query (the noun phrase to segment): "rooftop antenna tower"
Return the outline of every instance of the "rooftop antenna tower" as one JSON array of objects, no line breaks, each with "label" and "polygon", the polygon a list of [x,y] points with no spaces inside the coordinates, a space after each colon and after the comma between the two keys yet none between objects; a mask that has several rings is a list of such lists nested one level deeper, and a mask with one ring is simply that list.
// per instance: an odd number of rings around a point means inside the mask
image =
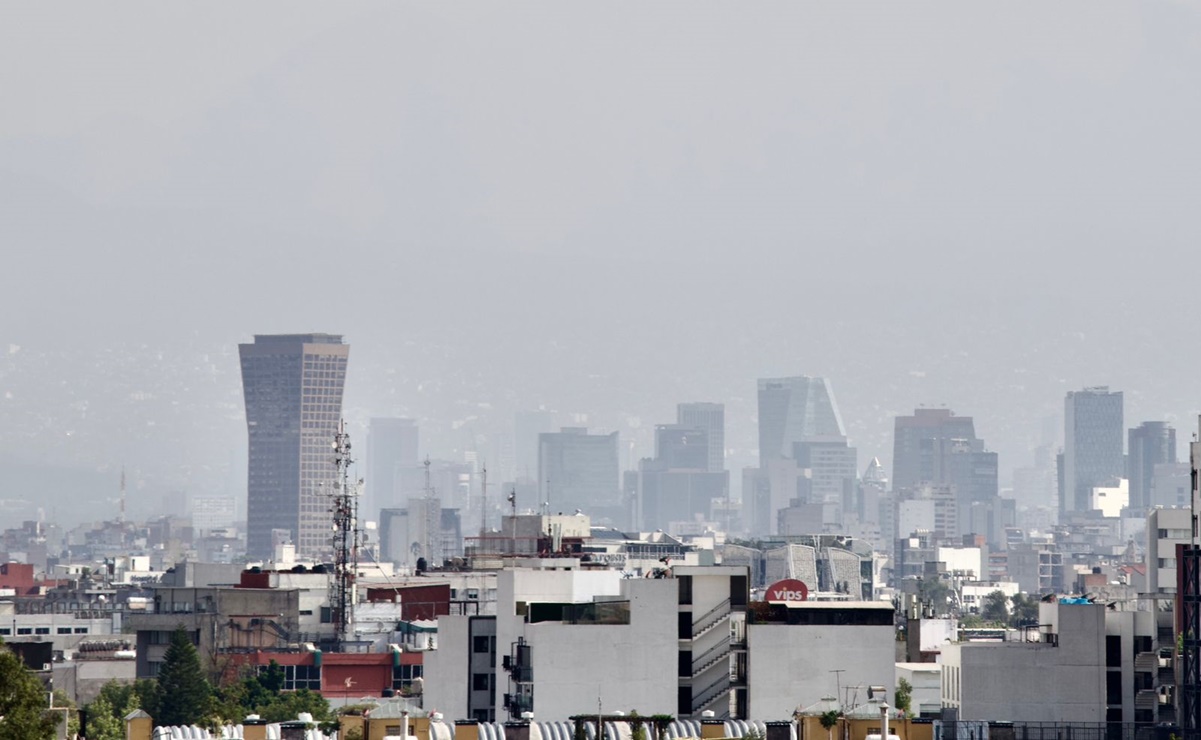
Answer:
[{"label": "rooftop antenna tower", "polygon": [[354,584],[357,572],[360,541],[357,519],[357,504],[362,482],[351,483],[349,468],[355,462],[352,458],[350,438],[345,429],[345,421],[341,420],[332,445],[336,470],[336,478],[333,485],[333,548],[335,560],[330,592],[330,602],[337,643],[340,648],[353,637],[355,599]]},{"label": "rooftop antenna tower", "polygon": [[126,478],[125,469],[123,465],[120,480],[119,509],[119,515],[118,522],[123,524],[126,520]]}]

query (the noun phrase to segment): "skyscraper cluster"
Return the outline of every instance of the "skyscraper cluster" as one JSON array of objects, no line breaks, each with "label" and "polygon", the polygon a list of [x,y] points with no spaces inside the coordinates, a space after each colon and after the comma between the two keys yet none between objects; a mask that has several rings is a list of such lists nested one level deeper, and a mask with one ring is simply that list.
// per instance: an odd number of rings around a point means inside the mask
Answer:
[{"label": "skyscraper cluster", "polygon": [[[921,531],[946,542],[974,536],[1001,548],[1019,523],[1019,499],[1026,526],[1067,525],[1104,516],[1140,516],[1155,506],[1178,505],[1187,498],[1187,467],[1177,461],[1175,430],[1165,421],[1148,421],[1125,431],[1123,394],[1101,386],[1068,392],[1064,403],[1062,452],[1056,457],[1047,443],[1035,451],[1034,466],[1016,469],[1013,494],[1002,495],[997,455],[977,433],[975,420],[946,408],[923,407],[895,418],[891,475],[876,457],[861,472],[829,380],[816,376],[761,378],[757,384],[758,464],[742,470],[741,495],[733,495],[726,466],[725,405],[713,402],[678,403],[675,420],[654,426],[654,454],[623,468],[618,432],[595,433],[582,426],[555,427],[555,412],[544,410],[518,413],[510,446],[510,479],[494,478],[487,488],[480,459],[420,459],[418,425],[414,419],[377,417],[369,422],[363,519],[379,520],[378,547],[399,563],[436,551],[443,556],[460,551],[462,530],[488,537],[502,509],[557,513],[587,512],[598,523],[637,530],[684,532],[709,528],[754,537],[782,537],[839,532],[859,537],[889,553],[896,540]],[[293,544],[301,555],[320,557],[328,550],[328,491],[333,482],[328,448],[341,416],[349,348],[338,335],[260,335],[240,346],[248,433],[248,550],[251,557],[270,557],[280,543]],[[1058,490],[1058,506],[1050,505],[1049,494]]]}]

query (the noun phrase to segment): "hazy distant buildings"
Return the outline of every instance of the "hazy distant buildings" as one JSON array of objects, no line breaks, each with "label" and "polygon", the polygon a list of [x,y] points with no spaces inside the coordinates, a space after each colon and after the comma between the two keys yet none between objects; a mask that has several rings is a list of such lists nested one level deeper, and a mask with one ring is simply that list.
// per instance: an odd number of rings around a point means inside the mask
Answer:
[{"label": "hazy distant buildings", "polygon": [[1123,393],[1110,391],[1106,385],[1068,392],[1065,399],[1065,443],[1063,457],[1063,481],[1060,515],[1089,511],[1093,487],[1112,485],[1125,474],[1125,463],[1123,451]]},{"label": "hazy distant buildings", "polygon": [[677,404],[677,425],[684,427],[703,430],[707,438],[706,471],[713,473],[722,472],[725,468],[725,431],[724,404],[701,402]]},{"label": "hazy distant buildings", "polygon": [[564,427],[558,432],[539,434],[538,479],[540,504],[548,505],[551,512],[571,512],[578,508],[598,519],[608,516],[624,516],[624,509],[621,494],[617,434],[589,434],[584,427]]},{"label": "hazy distant buildings", "polygon": [[845,437],[845,430],[831,390],[825,378],[795,377],[764,379],[758,380],[758,396],[760,468],[770,460],[792,457],[794,443],[821,437]]},{"label": "hazy distant buildings", "polygon": [[894,490],[906,489],[924,483],[939,483],[948,482],[948,455],[955,450],[955,441],[964,442],[970,447],[977,441],[972,417],[954,415],[951,410],[920,408],[911,416],[896,417],[894,431],[893,482]]},{"label": "hazy distant buildings", "polygon": [[299,554],[312,557],[330,548],[329,492],[336,477],[330,449],[341,418],[342,402],[349,348],[338,334],[300,334],[296,335],[255,335],[253,343],[239,345],[248,431],[248,555],[252,558],[269,558],[272,554],[272,530],[288,530]]},{"label": "hazy distant buildings", "polygon": [[[937,521],[926,524],[924,528],[939,532],[944,536],[955,537],[972,530],[974,520],[989,521],[986,514],[973,515],[973,509],[990,506],[996,501],[998,494],[998,462],[996,453],[987,451],[982,440],[976,437],[972,417],[957,416],[949,409],[917,409],[912,416],[897,418],[895,424],[893,489],[904,495],[939,502]],[[947,510],[948,500],[953,498],[957,512],[952,516]],[[907,537],[911,532],[898,528],[897,537]]]},{"label": "hazy distant buildings", "polygon": [[1149,507],[1186,507],[1190,505],[1190,492],[1192,488],[1190,463],[1186,462],[1161,463],[1154,466],[1152,480],[1149,495]]},{"label": "hazy distant buildings", "polygon": [[713,521],[715,502],[727,498],[729,482],[728,473],[723,470],[715,472],[709,470],[711,447],[705,429],[676,424],[657,426],[655,432],[655,458],[642,460],[639,466],[635,505],[635,527],[644,530],[659,529],[668,530],[673,523],[692,521]]},{"label": "hazy distant buildings", "polygon": [[749,534],[780,534],[780,510],[792,510],[785,519],[790,522],[807,521],[813,517],[813,505],[827,505],[821,510],[831,512],[821,517],[823,525],[829,517],[835,519],[847,491],[857,478],[856,450],[849,446],[832,391],[826,379],[803,376],[758,380],[759,466],[750,481],[744,473],[744,524]]},{"label": "hazy distant buildings", "polygon": [[514,441],[515,480],[537,480],[539,467],[539,436],[544,433],[554,432],[554,413],[543,410],[517,412],[515,416]]},{"label": "hazy distant buildings", "polygon": [[373,519],[381,508],[400,506],[404,501],[400,494],[398,483],[401,468],[405,466],[414,467],[418,461],[419,429],[415,420],[404,418],[372,418],[369,422],[367,444],[367,476],[365,482],[367,500],[362,508],[363,514]]},{"label": "hazy distant buildings", "polygon": [[1013,496],[1021,506],[1029,508],[1055,508],[1057,499],[1057,481],[1056,458],[1050,445],[1044,444],[1034,449],[1033,466],[1016,468],[1013,472]]},{"label": "hazy distant buildings", "polygon": [[191,496],[188,511],[191,517],[194,529],[199,533],[207,534],[216,529],[232,527],[236,518],[236,506],[233,497],[221,496]]},{"label": "hazy distant buildings", "polygon": [[1175,429],[1166,422],[1156,421],[1142,422],[1139,427],[1128,430],[1127,467],[1127,476],[1129,480],[1129,507],[1135,515],[1141,516],[1154,505],[1152,498],[1152,487],[1157,465],[1177,463],[1177,453]]}]

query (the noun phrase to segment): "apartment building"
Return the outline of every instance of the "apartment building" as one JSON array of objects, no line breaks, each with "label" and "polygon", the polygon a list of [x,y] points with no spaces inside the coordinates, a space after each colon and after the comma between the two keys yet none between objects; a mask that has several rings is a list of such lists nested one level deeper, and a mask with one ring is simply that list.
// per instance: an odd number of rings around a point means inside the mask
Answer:
[{"label": "apartment building", "polygon": [[1002,720],[1016,722],[1133,722],[1147,725],[1173,721],[1173,649],[1158,647],[1155,613],[1147,611],[1118,611],[1080,599],[1062,599],[1057,603],[1040,603],[1039,626],[1011,634],[1005,642],[952,643],[942,647],[942,704],[958,720]]},{"label": "apartment building", "polygon": [[796,708],[836,692],[838,684],[858,689],[861,699],[871,685],[893,685],[895,651],[894,611],[890,603],[845,600],[809,601],[805,585],[766,589],[766,597],[790,600],[751,603],[747,566],[666,564],[640,578],[568,558],[530,559],[498,574],[497,615],[440,617],[438,627],[438,649],[425,654],[425,702],[452,716],[480,720],[518,719],[527,711],[546,721],[605,710],[699,718],[711,711],[716,718],[788,718]]}]

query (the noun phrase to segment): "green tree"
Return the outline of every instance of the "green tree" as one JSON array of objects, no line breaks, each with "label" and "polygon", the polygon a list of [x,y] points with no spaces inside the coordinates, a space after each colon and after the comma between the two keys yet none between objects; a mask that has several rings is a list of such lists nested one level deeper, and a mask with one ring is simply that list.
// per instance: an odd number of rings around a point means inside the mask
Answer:
[{"label": "green tree", "polygon": [[88,716],[86,735],[90,740],[124,740],[125,732],[124,723],[116,717],[117,711],[104,695],[99,695],[87,708]]},{"label": "green tree", "polygon": [[56,714],[60,713],[60,710],[65,709],[68,711],[61,712],[66,719],[67,724],[66,731],[66,737],[71,738],[76,737],[79,733],[79,719],[78,708],[75,702],[63,690],[53,690],[53,699],[51,704]]},{"label": "green tree", "polygon": [[318,693],[305,689],[299,689],[292,692],[284,692],[276,695],[272,702],[259,706],[256,710],[262,718],[269,722],[280,722],[295,719],[299,713],[306,712],[312,715],[314,722],[321,723],[333,719],[327,700]]},{"label": "green tree", "polygon": [[91,740],[125,740],[125,717],[142,706],[139,688],[144,692],[155,686],[154,682],[144,680],[134,684],[123,684],[113,680],[105,684],[93,702],[87,706],[88,722],[85,735]]},{"label": "green tree", "polygon": [[0,640],[0,719],[0,740],[49,740],[55,736],[55,728],[62,718],[60,712],[49,711],[47,697],[40,680],[24,666],[20,658],[4,647]]},{"label": "green tree", "polygon": [[1027,625],[1037,624],[1039,617],[1039,602],[1037,598],[1021,594],[1015,594],[1010,600],[1013,607],[1010,620],[1011,626],[1016,627]]},{"label": "green tree", "polygon": [[984,620],[992,622],[1005,623],[1009,618],[1008,600],[1002,591],[998,590],[986,595],[983,600],[983,604],[981,614]]},{"label": "green tree", "polygon": [[157,714],[153,716],[157,726],[183,726],[201,724],[208,718],[210,705],[211,689],[201,670],[199,655],[187,632],[181,624],[174,632],[158,676],[158,701]]},{"label": "green tree", "polygon": [[906,715],[910,714],[912,695],[912,685],[904,678],[899,678],[894,695],[894,701],[896,709]]},{"label": "green tree", "polygon": [[819,721],[822,727],[827,730],[828,740],[832,740],[832,729],[837,725],[842,713],[836,709],[832,709],[822,713],[819,717]]}]

